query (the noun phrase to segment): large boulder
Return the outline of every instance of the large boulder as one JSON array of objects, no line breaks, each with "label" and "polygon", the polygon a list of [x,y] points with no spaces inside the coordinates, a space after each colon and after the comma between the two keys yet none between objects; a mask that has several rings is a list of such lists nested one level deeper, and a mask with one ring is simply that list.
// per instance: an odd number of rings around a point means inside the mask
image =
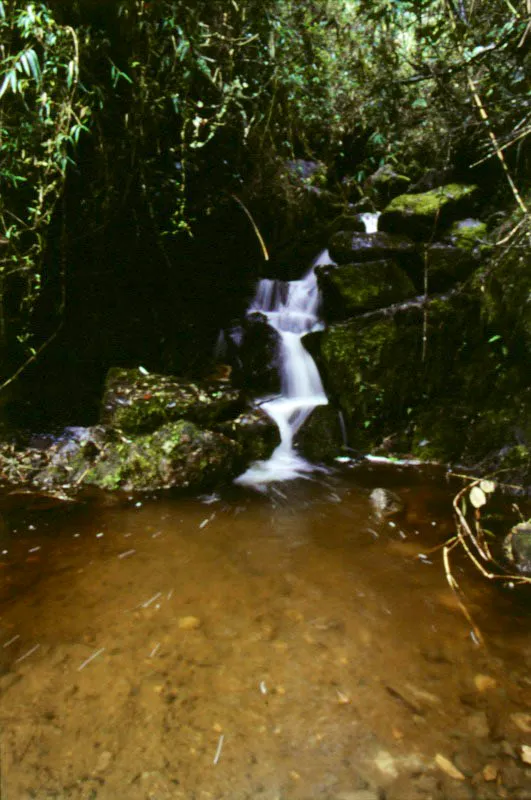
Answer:
[{"label": "large boulder", "polygon": [[339,264],[346,264],[387,259],[392,259],[397,257],[410,256],[416,254],[416,246],[408,237],[379,232],[370,234],[345,231],[339,231],[330,238],[329,249],[331,258]]},{"label": "large boulder", "polygon": [[135,369],[112,368],[106,378],[102,407],[101,420],[103,424],[118,428],[128,433],[142,433],[152,431],[164,424],[177,420],[186,419],[201,425],[209,426],[216,421],[237,415],[243,408],[243,401],[241,391],[221,381],[203,382],[188,382],[172,376],[151,374]]},{"label": "large boulder", "polygon": [[468,218],[455,221],[447,232],[446,237],[454,246],[463,250],[479,254],[483,250],[489,247],[487,228],[487,224],[479,220],[471,218]]},{"label": "large boulder", "polygon": [[472,207],[478,186],[453,183],[419,194],[402,194],[392,200],[384,210],[379,219],[379,230],[391,233],[398,233],[407,235],[417,240],[429,240],[455,220],[467,213]]},{"label": "large boulder", "polygon": [[330,267],[317,268],[318,281],[323,297],[323,313],[327,320],[340,320],[361,312],[382,308],[412,297],[416,294],[415,286],[405,272],[394,262],[390,260],[378,261]]},{"label": "large boulder", "polygon": [[234,476],[241,467],[241,448],[237,443],[218,433],[201,429],[189,421],[181,420],[164,425],[153,433],[138,436],[128,439],[124,437],[110,441],[82,476],[82,484],[107,490],[148,491],[172,488],[189,489],[205,489],[218,482]]}]

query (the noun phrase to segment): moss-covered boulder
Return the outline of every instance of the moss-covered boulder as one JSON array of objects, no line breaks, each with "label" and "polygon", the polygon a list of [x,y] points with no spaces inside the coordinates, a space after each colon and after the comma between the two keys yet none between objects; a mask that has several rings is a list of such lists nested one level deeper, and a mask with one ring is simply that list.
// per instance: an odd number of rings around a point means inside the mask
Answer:
[{"label": "moss-covered boulder", "polygon": [[243,408],[243,399],[240,391],[221,381],[205,382],[188,382],[172,376],[149,374],[136,369],[112,368],[107,375],[102,405],[101,420],[103,424],[119,428],[127,433],[149,432],[171,421],[186,419],[201,425],[209,426],[216,421],[237,415]]},{"label": "moss-covered boulder", "polygon": [[253,408],[241,414],[234,419],[216,424],[214,430],[235,441],[241,446],[243,460],[247,463],[257,460],[265,460],[269,458],[275,448],[280,442],[280,437],[278,427],[266,413],[259,408]]},{"label": "moss-covered boulder", "polygon": [[83,485],[96,486],[104,490],[149,491],[172,488],[189,489],[202,489],[235,475],[241,466],[241,448],[237,443],[218,433],[201,429],[189,421],[181,420],[163,426],[153,433],[110,441],[81,478]]},{"label": "moss-covered boulder", "polygon": [[416,251],[415,244],[405,236],[394,235],[379,232],[371,234],[346,231],[339,231],[331,237],[329,244],[330,257],[339,264],[348,264],[414,255]]},{"label": "moss-covered boulder", "polygon": [[[433,298],[426,304],[416,300],[402,305],[391,313],[375,312],[355,318],[346,323],[333,325],[322,334],[320,358],[327,389],[343,411],[350,441],[353,447],[373,449],[391,435],[405,442],[404,431],[413,432],[416,417],[442,400],[448,394],[453,397],[455,406],[461,379],[459,368],[473,342],[471,336],[476,335],[478,313],[473,301],[458,294],[444,298]],[[466,339],[462,327],[469,318],[471,335]],[[449,436],[446,453],[453,451],[455,437]],[[462,437],[457,444],[463,447]]]},{"label": "moss-covered boulder", "polygon": [[327,320],[340,320],[361,312],[385,307],[416,295],[415,287],[408,275],[395,263],[389,260],[379,261],[333,267],[322,267],[317,269],[318,281],[323,297],[323,314]]},{"label": "moss-covered boulder", "polygon": [[454,220],[458,219],[471,210],[477,191],[476,185],[469,185],[453,183],[419,194],[402,194],[395,198],[387,205],[379,219],[379,230],[391,233],[405,234],[417,240],[427,240],[432,238]]}]

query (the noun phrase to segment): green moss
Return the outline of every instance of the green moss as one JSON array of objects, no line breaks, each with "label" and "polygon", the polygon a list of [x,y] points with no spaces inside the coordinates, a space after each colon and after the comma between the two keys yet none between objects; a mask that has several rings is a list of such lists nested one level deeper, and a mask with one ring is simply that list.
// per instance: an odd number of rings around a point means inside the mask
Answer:
[{"label": "green moss", "polygon": [[[334,294],[338,295],[337,305],[340,313],[346,313],[381,308],[414,296],[416,293],[414,285],[404,271],[391,261],[368,262],[362,266],[354,264],[334,268],[324,273],[321,281],[326,305],[334,305]],[[333,292],[327,291],[328,286]]]},{"label": "green moss", "polygon": [[448,232],[448,237],[456,247],[469,251],[473,250],[482,245],[484,248],[487,244],[487,228],[486,223],[473,219],[464,219],[453,223]]},{"label": "green moss", "polygon": [[398,212],[405,215],[413,215],[434,218],[439,214],[446,205],[459,203],[472,196],[477,191],[477,185],[449,184],[421,194],[404,194],[394,198],[386,208],[384,212]]}]

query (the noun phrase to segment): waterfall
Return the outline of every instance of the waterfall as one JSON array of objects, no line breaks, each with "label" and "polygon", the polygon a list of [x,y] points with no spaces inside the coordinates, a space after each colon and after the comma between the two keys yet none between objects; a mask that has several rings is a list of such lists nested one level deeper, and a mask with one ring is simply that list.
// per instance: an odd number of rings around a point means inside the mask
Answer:
[{"label": "waterfall", "polygon": [[[258,312],[267,318],[267,322],[279,335],[279,365],[281,381],[281,396],[259,402],[260,406],[278,426],[281,441],[268,461],[258,461],[251,465],[248,470],[236,479],[236,483],[255,486],[269,482],[293,479],[315,471],[316,467],[297,453],[293,446],[294,437],[316,407],[328,403],[316,364],[304,347],[301,340],[305,334],[323,329],[324,325],[318,316],[320,297],[315,270],[316,266],[335,265],[326,249],[317,256],[308,272],[300,280],[288,282],[271,279],[263,279],[259,281],[255,295],[246,315]],[[377,232],[379,213],[366,213],[361,216],[368,234]]]},{"label": "waterfall", "polygon": [[253,485],[296,478],[313,471],[315,467],[298,454],[293,447],[294,436],[317,406],[328,403],[316,364],[302,344],[301,337],[310,332],[322,330],[324,326],[318,315],[320,298],[315,271],[315,266],[332,263],[326,249],[317,257],[309,270],[300,280],[288,282],[269,279],[260,280],[247,314],[259,313],[265,316],[269,325],[279,334],[279,364],[281,383],[281,392],[280,396],[260,402],[260,406],[278,426],[281,441],[269,460],[256,462],[235,481],[241,484]]}]

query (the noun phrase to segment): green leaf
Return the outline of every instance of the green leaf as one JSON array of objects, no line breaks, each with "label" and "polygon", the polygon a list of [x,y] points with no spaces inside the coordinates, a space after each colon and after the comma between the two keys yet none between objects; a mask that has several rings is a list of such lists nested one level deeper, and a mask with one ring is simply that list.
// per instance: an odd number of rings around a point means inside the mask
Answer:
[{"label": "green leaf", "polygon": [[423,98],[417,98],[412,104],[412,108],[427,108],[428,106],[428,102]]},{"label": "green leaf", "polygon": [[493,335],[488,341],[488,343],[492,343],[501,339],[502,338],[501,335]]}]

